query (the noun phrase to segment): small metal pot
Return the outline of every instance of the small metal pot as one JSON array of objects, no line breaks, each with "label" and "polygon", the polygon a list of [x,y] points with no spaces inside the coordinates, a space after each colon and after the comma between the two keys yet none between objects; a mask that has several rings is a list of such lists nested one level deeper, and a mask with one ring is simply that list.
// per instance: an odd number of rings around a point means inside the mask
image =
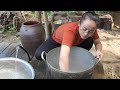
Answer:
[{"label": "small metal pot", "polygon": [[[0,79],[34,79],[35,75],[35,72],[32,66],[27,61],[17,58],[18,49],[17,48],[16,58],[12,57],[10,57],[0,58]],[[22,46],[19,45],[20,49],[21,47],[27,54],[29,58],[29,62],[30,61],[30,57],[28,53],[28,52],[25,51],[27,50],[24,50]]]}]

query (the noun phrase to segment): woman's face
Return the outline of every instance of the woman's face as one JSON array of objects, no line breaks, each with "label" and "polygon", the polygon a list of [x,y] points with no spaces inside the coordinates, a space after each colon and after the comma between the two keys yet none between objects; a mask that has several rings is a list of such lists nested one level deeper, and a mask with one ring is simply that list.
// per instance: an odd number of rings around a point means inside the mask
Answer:
[{"label": "woman's face", "polygon": [[85,39],[92,36],[97,28],[97,26],[95,22],[95,21],[89,19],[85,19],[81,24],[79,28],[79,33],[82,39]]}]

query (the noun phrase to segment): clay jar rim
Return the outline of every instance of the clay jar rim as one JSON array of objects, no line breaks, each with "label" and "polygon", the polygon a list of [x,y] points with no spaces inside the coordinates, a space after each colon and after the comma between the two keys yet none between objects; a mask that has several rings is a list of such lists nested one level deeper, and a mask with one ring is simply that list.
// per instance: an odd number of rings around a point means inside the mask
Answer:
[{"label": "clay jar rim", "polygon": [[40,22],[38,21],[27,21],[22,24],[24,26],[35,26],[40,24]]}]

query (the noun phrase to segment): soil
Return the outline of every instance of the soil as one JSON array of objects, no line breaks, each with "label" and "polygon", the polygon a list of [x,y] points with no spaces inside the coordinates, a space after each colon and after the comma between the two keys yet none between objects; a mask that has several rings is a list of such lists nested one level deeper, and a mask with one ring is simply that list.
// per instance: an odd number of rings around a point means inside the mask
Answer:
[{"label": "soil", "polygon": [[[115,28],[112,30],[107,31],[103,30],[98,30],[99,35],[103,46],[103,52],[104,56],[102,60],[101,61],[103,65],[104,70],[105,78],[118,79],[120,78],[120,30]],[[95,47],[93,47],[91,51],[95,54]]]},{"label": "soil", "polygon": [[[115,79],[119,79],[120,77],[120,29],[115,28],[112,30],[106,30],[108,31],[104,30],[98,30],[98,33],[100,37],[101,41],[103,45],[103,50],[104,56],[102,60],[101,61],[103,65],[105,76],[105,78]],[[11,32],[7,32],[3,34],[3,39],[9,42],[17,42],[19,41],[20,43],[20,39],[18,35],[18,37],[16,37],[16,33]],[[92,47],[91,52],[93,52],[94,55],[95,53],[95,49],[93,45],[93,49]]]},{"label": "soil", "polygon": [[4,33],[0,35],[0,39],[3,39],[1,40],[0,41],[13,42],[19,42],[20,44],[20,39],[18,35],[17,36],[17,32],[9,31],[8,31],[4,32]]}]

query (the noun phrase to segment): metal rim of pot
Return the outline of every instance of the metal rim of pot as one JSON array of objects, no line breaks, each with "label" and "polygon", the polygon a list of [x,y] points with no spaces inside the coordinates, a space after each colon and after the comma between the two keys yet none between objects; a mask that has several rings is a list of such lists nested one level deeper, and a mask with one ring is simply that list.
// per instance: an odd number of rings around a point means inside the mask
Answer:
[{"label": "metal rim of pot", "polygon": [[[47,54],[44,50],[41,54],[41,57],[43,61],[47,62],[47,64],[48,66],[56,71],[61,72],[59,73],[63,73],[63,71],[60,70],[55,68],[51,65],[48,63],[47,58]],[[81,73],[94,69],[94,68],[100,61],[100,59],[99,61],[95,55],[94,61],[95,60],[96,61],[92,68],[85,70],[81,72],[77,72],[78,73]],[[64,73],[68,73],[72,74],[76,73],[76,72],[72,72],[68,71],[70,72],[64,72]],[[46,56],[46,60],[45,61],[44,54]],[[49,52],[48,51],[48,53],[49,53]]]}]

